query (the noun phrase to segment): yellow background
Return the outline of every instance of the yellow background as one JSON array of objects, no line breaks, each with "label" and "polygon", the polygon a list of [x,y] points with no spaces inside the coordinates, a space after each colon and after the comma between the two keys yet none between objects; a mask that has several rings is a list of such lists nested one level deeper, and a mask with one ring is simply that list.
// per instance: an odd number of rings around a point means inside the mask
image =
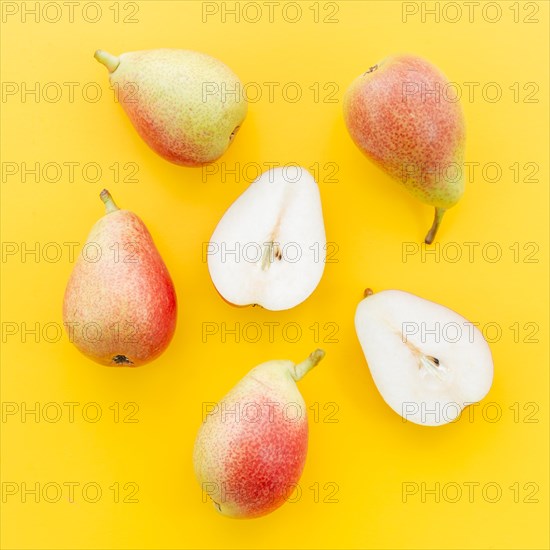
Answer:
[{"label": "yellow background", "polygon": [[[302,17],[294,25],[283,20],[279,7],[271,24],[265,7],[260,23],[221,21],[219,15],[202,22],[202,2],[138,2],[137,23],[114,23],[113,2],[101,2],[103,17],[96,23],[85,22],[77,6],[73,22],[21,21],[21,15],[9,16],[2,26],[2,80],[18,85],[76,82],[74,102],[65,91],[57,103],[10,95],[2,101],[2,161],[19,163],[78,162],[74,183],[66,171],[57,183],[11,176],[2,182],[2,241],[24,245],[83,241],[103,210],[97,194],[107,186],[119,204],[138,213],[148,226],[174,279],[179,301],[179,320],[173,343],[159,360],[140,369],[107,369],[85,359],[64,335],[56,343],[4,334],[2,362],[2,402],[19,404],[79,402],[72,424],[66,411],[57,423],[11,415],[2,424],[2,482],[100,484],[104,494],[97,504],[84,501],[78,488],[72,503],[65,492],[58,503],[22,501],[19,493],[2,502],[2,548],[548,548],[548,2],[519,3],[520,22],[515,22],[511,2],[500,2],[500,22],[486,22],[479,6],[471,23],[466,10],[456,24],[419,13],[403,22],[401,1],[338,2],[337,23],[314,22],[313,2],[302,2]],[[222,59],[246,82],[298,82],[304,97],[295,104],[283,100],[280,93],[250,104],[247,120],[223,160],[229,169],[251,163],[338,164],[337,183],[319,177],[328,240],[338,244],[337,262],[328,264],[318,289],[303,305],[281,313],[229,306],[215,293],[201,250],[226,208],[249,184],[242,178],[211,176],[203,182],[203,171],[170,165],[146,147],[112,97],[105,69],[92,59],[97,47],[116,53],[161,47],[197,49]],[[473,260],[445,261],[413,255],[402,261],[403,243],[420,243],[432,220],[432,209],[417,202],[360,154],[350,140],[343,123],[341,97],[351,80],[388,54],[406,51],[427,57],[461,86],[468,130],[466,160],[502,166],[500,182],[484,181],[479,166],[460,203],[445,216],[438,245],[480,242]],[[192,448],[204,404],[221,398],[252,366],[274,357],[300,360],[320,344],[328,351],[325,360],[299,384],[307,404],[321,408],[318,422],[310,411],[310,445],[299,498],[263,519],[234,522],[216,514],[193,477]],[[472,418],[434,429],[405,423],[386,406],[374,386],[354,331],[354,311],[366,285],[376,290],[399,288],[449,306],[474,322],[499,324],[503,336],[491,346],[496,367],[493,388]],[[3,323],[61,323],[62,296],[72,265],[65,251],[57,263],[18,255],[3,258]],[[258,344],[215,336],[202,343],[202,324],[299,323],[302,339],[292,344],[277,331],[271,343],[266,328]],[[465,491],[459,501],[417,494],[402,502],[403,482],[433,487],[456,482]],[[510,164],[539,164],[538,182],[514,182]],[[137,183],[114,182],[110,165],[138,163]],[[138,484],[137,503],[115,503],[110,485]],[[137,423],[115,422],[109,406],[138,403]],[[338,325],[337,343],[316,342],[311,326],[318,321],[324,339],[326,322]],[[327,94],[336,82],[338,103],[315,102],[311,88],[316,81]],[[99,182],[84,181],[79,170],[88,162],[98,162],[104,174]],[[82,420],[82,404],[96,401],[104,414],[96,424]],[[81,89],[89,82],[100,84],[103,94],[96,104],[82,99]],[[500,502],[486,502],[480,488],[492,481],[503,490]],[[480,253],[486,243],[498,243],[503,258],[491,264]],[[487,82],[499,84],[503,97],[493,104],[480,93]],[[538,84],[537,103],[524,103],[527,82]],[[525,263],[525,243],[537,243],[536,263]],[[526,322],[538,325],[537,343],[526,343]],[[120,18],[131,15],[133,2],[119,2]],[[465,82],[479,82],[472,102],[466,96]],[[531,492],[527,482],[538,485],[535,503],[523,503]],[[480,483],[471,503],[464,483]],[[532,424],[525,421],[531,402],[538,408]],[[498,407],[502,419],[490,423],[481,413],[491,416]],[[522,327],[518,344],[510,327],[516,322]],[[514,102],[513,83],[520,83],[520,102]],[[514,261],[513,244],[520,243],[520,261]],[[336,502],[322,502],[337,486]],[[322,422],[336,406],[335,423]],[[518,504],[510,486],[522,487]],[[538,23],[522,22],[535,10]],[[321,20],[333,11],[321,3]],[[320,502],[315,502],[314,483],[320,488]]]}]

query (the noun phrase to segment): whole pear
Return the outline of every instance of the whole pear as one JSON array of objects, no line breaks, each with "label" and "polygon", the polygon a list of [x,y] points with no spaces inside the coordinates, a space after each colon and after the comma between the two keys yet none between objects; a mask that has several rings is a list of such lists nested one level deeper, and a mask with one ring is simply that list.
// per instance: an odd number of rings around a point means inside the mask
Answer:
[{"label": "whole pear", "polygon": [[98,363],[109,366],[140,366],[158,357],[169,344],[175,330],[177,309],[175,289],[167,269],[146,227],[139,217],[131,211],[118,209],[107,189],[99,194],[106,207],[106,213],[93,227],[72,271],[65,293],[63,308],[64,324],[70,339],[81,352]]},{"label": "whole pear", "polygon": [[387,58],[372,67],[352,82],[344,96],[344,118],[351,137],[360,150],[391,176],[402,183],[420,201],[435,207],[434,223],[424,240],[429,245],[433,240],[445,211],[457,203],[464,192],[464,155],[465,127],[463,114],[460,104],[449,88],[449,82],[440,70],[422,58],[410,55],[400,55]]},{"label": "whole pear", "polygon": [[194,462],[195,474],[202,488],[212,499],[217,510],[223,515],[235,518],[253,518],[268,514],[283,504],[290,496],[301,475],[307,454],[308,430],[306,405],[295,383],[300,379],[324,357],[324,351],[316,350],[304,361],[297,365],[287,360],[275,360],[261,364],[250,371],[210,412],[199,430],[194,447]]},{"label": "whole pear", "polygon": [[178,165],[195,166],[207,164],[219,158],[228,148],[247,113],[247,103],[243,96],[241,83],[238,78],[227,66],[217,59],[201,52],[173,49],[156,49],[124,53],[117,57],[101,50],[95,51],[95,58],[109,69],[110,82],[119,101],[139,134],[150,147],[165,159]]}]

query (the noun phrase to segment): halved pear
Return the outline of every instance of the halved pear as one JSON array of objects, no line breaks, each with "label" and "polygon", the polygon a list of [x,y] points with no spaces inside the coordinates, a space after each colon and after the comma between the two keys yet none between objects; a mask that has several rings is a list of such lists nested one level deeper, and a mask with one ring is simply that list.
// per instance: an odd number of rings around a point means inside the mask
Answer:
[{"label": "halved pear", "polygon": [[319,190],[316,181],[306,169],[301,167],[287,167],[268,170],[255,180],[230,207],[219,222],[211,238],[208,248],[208,267],[214,285],[223,298],[234,305],[258,305],[273,311],[290,309],[308,298],[320,282],[324,270],[326,254],[326,238]]},{"label": "halved pear", "polygon": [[493,363],[490,348],[479,329],[457,313],[443,306],[403,291],[389,290],[374,294],[367,289],[365,299],[359,303],[356,311],[355,322],[356,331],[375,383],[383,398],[392,409],[406,419],[418,424],[434,426],[454,421],[459,417],[463,408],[484,398],[491,386],[493,377]]}]

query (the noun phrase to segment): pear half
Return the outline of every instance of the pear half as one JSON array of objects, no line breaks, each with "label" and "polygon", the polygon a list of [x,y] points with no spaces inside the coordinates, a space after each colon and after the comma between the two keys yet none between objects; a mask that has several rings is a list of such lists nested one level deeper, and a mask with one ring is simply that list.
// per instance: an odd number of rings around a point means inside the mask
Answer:
[{"label": "pear half", "polygon": [[360,302],[356,310],[355,323],[356,331],[375,383],[383,398],[390,407],[404,418],[418,424],[433,426],[455,421],[460,415],[463,408],[484,398],[491,386],[493,377],[493,363],[490,348],[480,331],[470,322],[455,312],[443,306],[402,291],[388,290],[374,294],[368,289],[364,300]]},{"label": "pear half", "polygon": [[211,238],[207,252],[208,268],[215,287],[224,299],[234,305],[258,305],[273,311],[290,309],[308,298],[320,282],[324,270],[326,255],[326,238],[319,190],[316,181],[306,169],[301,167],[270,169],[252,183],[246,190],[228,209],[218,224]]}]

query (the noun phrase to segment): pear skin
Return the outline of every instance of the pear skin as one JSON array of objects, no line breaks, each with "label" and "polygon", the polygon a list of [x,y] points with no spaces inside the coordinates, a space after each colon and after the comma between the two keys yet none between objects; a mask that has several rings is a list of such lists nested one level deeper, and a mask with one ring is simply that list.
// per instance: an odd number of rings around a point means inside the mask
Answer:
[{"label": "pear skin", "polygon": [[441,71],[424,59],[410,55],[400,55],[387,58],[370,68],[350,85],[344,96],[344,118],[351,137],[360,150],[393,178],[404,184],[411,194],[424,203],[435,207],[435,216],[433,225],[424,241],[429,245],[433,240],[445,211],[457,203],[464,193],[464,165],[465,124],[461,106],[448,87],[449,82]]},{"label": "pear skin", "polygon": [[308,435],[307,410],[296,383],[325,356],[324,350],[316,350],[305,361],[296,365],[291,361],[279,360],[266,362],[254,368],[222,399],[208,415],[199,430],[194,446],[194,466],[196,476],[203,490],[211,497],[217,510],[223,515],[234,518],[254,518],[268,514],[283,504],[291,495],[302,473],[307,455]]},{"label": "pear skin", "polygon": [[145,225],[137,215],[127,210],[122,210],[117,207],[108,191],[104,190],[100,196],[106,206],[106,213],[93,227],[72,271],[65,293],[63,308],[63,320],[70,339],[82,353],[102,365],[135,367],[150,362],[161,354],[169,344],[175,330],[177,310],[175,289],[167,269]]},{"label": "pear skin", "polygon": [[142,139],[163,158],[176,164],[188,166],[198,166],[210,163],[221,157],[229,146],[245,118],[247,111],[247,103],[242,92],[243,88],[237,76],[221,61],[204,53],[186,50],[168,49],[158,49],[124,53],[117,57],[101,50],[96,51],[95,58],[108,68],[110,82],[120,103]]}]

